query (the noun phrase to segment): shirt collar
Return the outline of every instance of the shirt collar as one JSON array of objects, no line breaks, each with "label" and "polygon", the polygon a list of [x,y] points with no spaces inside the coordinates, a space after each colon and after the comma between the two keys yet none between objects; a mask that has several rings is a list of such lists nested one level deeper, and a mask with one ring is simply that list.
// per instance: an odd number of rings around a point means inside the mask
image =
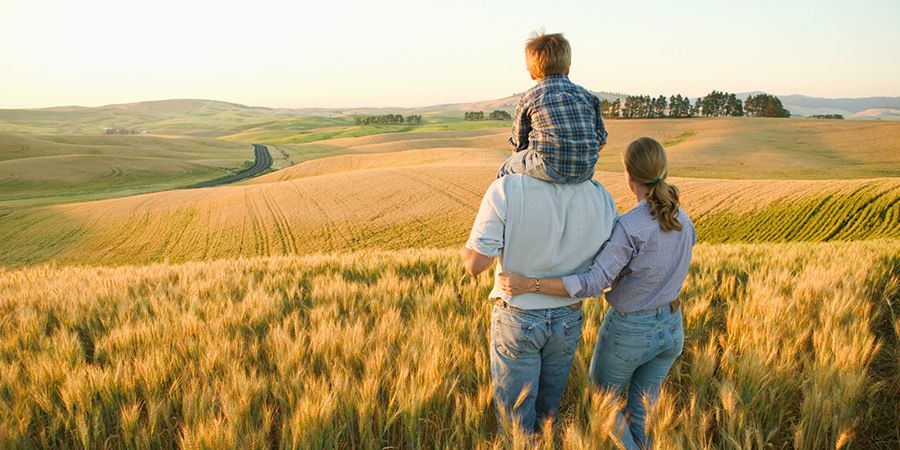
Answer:
[{"label": "shirt collar", "polygon": [[565,74],[550,74],[545,76],[542,80],[543,81],[554,79],[568,79],[568,76]]}]

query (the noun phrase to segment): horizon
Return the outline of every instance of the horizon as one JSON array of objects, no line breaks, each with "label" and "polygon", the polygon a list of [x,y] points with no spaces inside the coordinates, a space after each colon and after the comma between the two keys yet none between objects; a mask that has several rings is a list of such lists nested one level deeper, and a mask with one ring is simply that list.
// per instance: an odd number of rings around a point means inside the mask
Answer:
[{"label": "horizon", "polygon": [[[462,102],[437,103],[424,105],[386,105],[382,106],[370,105],[351,105],[334,107],[324,106],[274,106],[259,104],[251,104],[228,100],[212,98],[165,98],[109,103],[94,105],[80,105],[76,104],[13,108],[6,108],[0,107],[0,110],[32,110],[62,108],[99,108],[123,105],[171,101],[204,101],[225,103],[252,108],[307,110],[374,109],[410,109],[425,108],[439,106],[475,103],[498,100],[522,94],[522,91],[509,96],[492,98]],[[892,96],[876,95],[864,97],[821,97],[811,96],[799,93],[785,94],[770,93],[758,90],[743,92],[736,92],[741,100],[744,100],[743,95],[752,95],[760,93],[769,94],[778,97],[787,97],[796,96],[824,100],[854,100],[870,98],[879,98],[900,99],[900,96]],[[601,91],[592,90],[592,92],[614,95],[626,96],[631,95],[647,95],[654,97],[661,95],[668,97],[679,93],[666,94],[628,93]],[[692,101],[697,97],[688,96]]]},{"label": "horizon", "polygon": [[[373,108],[411,108],[499,99],[528,89],[532,84],[524,67],[523,46],[531,31],[563,32],[573,46],[572,80],[595,91],[636,95],[680,94],[695,98],[714,90],[739,93],[761,91],[781,96],[792,95],[832,99],[900,96],[900,62],[891,56],[900,52],[900,32],[892,21],[900,12],[900,4],[877,0],[849,11],[839,2],[801,2],[790,4],[721,5],[703,0],[674,6],[661,2],[637,5],[578,3],[545,11],[515,2],[487,5],[442,5],[396,2],[388,6],[362,3],[323,5],[304,2],[264,1],[250,9],[204,1],[182,4],[173,0],[122,5],[110,0],[93,0],[74,5],[60,0],[40,0],[26,3],[0,5],[0,46],[8,68],[0,74],[0,109],[30,109],[66,106],[90,107],[175,99],[205,99],[274,108],[310,109]],[[633,33],[631,17],[641,18],[641,33]],[[747,29],[765,31],[750,37]]]}]

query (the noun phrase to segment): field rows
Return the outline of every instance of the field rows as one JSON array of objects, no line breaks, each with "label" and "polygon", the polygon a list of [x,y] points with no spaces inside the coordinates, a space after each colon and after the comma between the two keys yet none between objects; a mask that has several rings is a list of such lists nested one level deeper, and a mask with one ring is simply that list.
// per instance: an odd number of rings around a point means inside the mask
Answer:
[{"label": "field rows", "polygon": [[[207,189],[171,191],[117,199],[15,211],[0,219],[0,262],[9,266],[52,260],[67,263],[131,263],[153,261],[180,261],[262,255],[300,254],[369,248],[392,249],[457,246],[464,241],[484,191],[495,175],[503,154],[491,151],[454,148],[362,155],[348,155],[312,161],[258,178],[248,184]],[[865,180],[779,181],[672,179],[682,189],[683,205],[696,223],[701,242],[817,241],[900,237],[900,179]],[[613,194],[622,212],[635,204],[620,174],[601,172],[597,177]]]}]

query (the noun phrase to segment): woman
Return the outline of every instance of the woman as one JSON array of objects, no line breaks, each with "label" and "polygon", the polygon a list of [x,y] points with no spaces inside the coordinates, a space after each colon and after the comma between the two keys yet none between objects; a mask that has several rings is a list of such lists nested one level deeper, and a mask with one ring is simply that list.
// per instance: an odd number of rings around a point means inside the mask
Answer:
[{"label": "woman", "polygon": [[569,275],[561,278],[532,278],[513,273],[500,274],[501,286],[507,294],[516,295],[532,291],[567,297],[594,297],[611,287],[605,296],[610,305],[602,323],[590,367],[591,380],[599,386],[619,393],[628,386],[627,402],[617,427],[626,448],[651,448],[651,443],[645,433],[646,412],[642,397],[647,396],[651,405],[656,402],[661,384],[683,348],[684,334],[678,296],[687,273],[696,236],[693,224],[679,205],[678,189],[665,181],[667,174],[666,152],[658,142],[648,137],[642,137],[630,143],[623,157],[629,187],[640,203],[618,219],[609,238],[601,249],[587,273]]}]

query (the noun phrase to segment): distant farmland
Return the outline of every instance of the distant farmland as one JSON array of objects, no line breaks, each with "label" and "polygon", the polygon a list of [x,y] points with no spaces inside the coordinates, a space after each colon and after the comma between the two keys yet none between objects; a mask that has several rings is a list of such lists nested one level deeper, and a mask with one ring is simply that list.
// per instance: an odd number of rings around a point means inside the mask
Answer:
[{"label": "distant farmland", "polygon": [[[499,152],[459,148],[339,156],[307,162],[255,179],[247,184],[210,189],[171,191],[125,198],[14,211],[0,220],[0,262],[14,266],[52,260],[64,263],[89,262],[107,264],[180,261],[277,254],[302,254],[348,250],[420,248],[456,246],[464,241],[485,188],[490,183],[503,156]],[[828,241],[900,237],[900,178],[846,180],[739,180],[675,178],[670,180],[681,188],[685,207],[697,225],[699,240],[709,242]],[[634,203],[621,174],[602,172],[596,177],[613,193],[623,212]]]}]

